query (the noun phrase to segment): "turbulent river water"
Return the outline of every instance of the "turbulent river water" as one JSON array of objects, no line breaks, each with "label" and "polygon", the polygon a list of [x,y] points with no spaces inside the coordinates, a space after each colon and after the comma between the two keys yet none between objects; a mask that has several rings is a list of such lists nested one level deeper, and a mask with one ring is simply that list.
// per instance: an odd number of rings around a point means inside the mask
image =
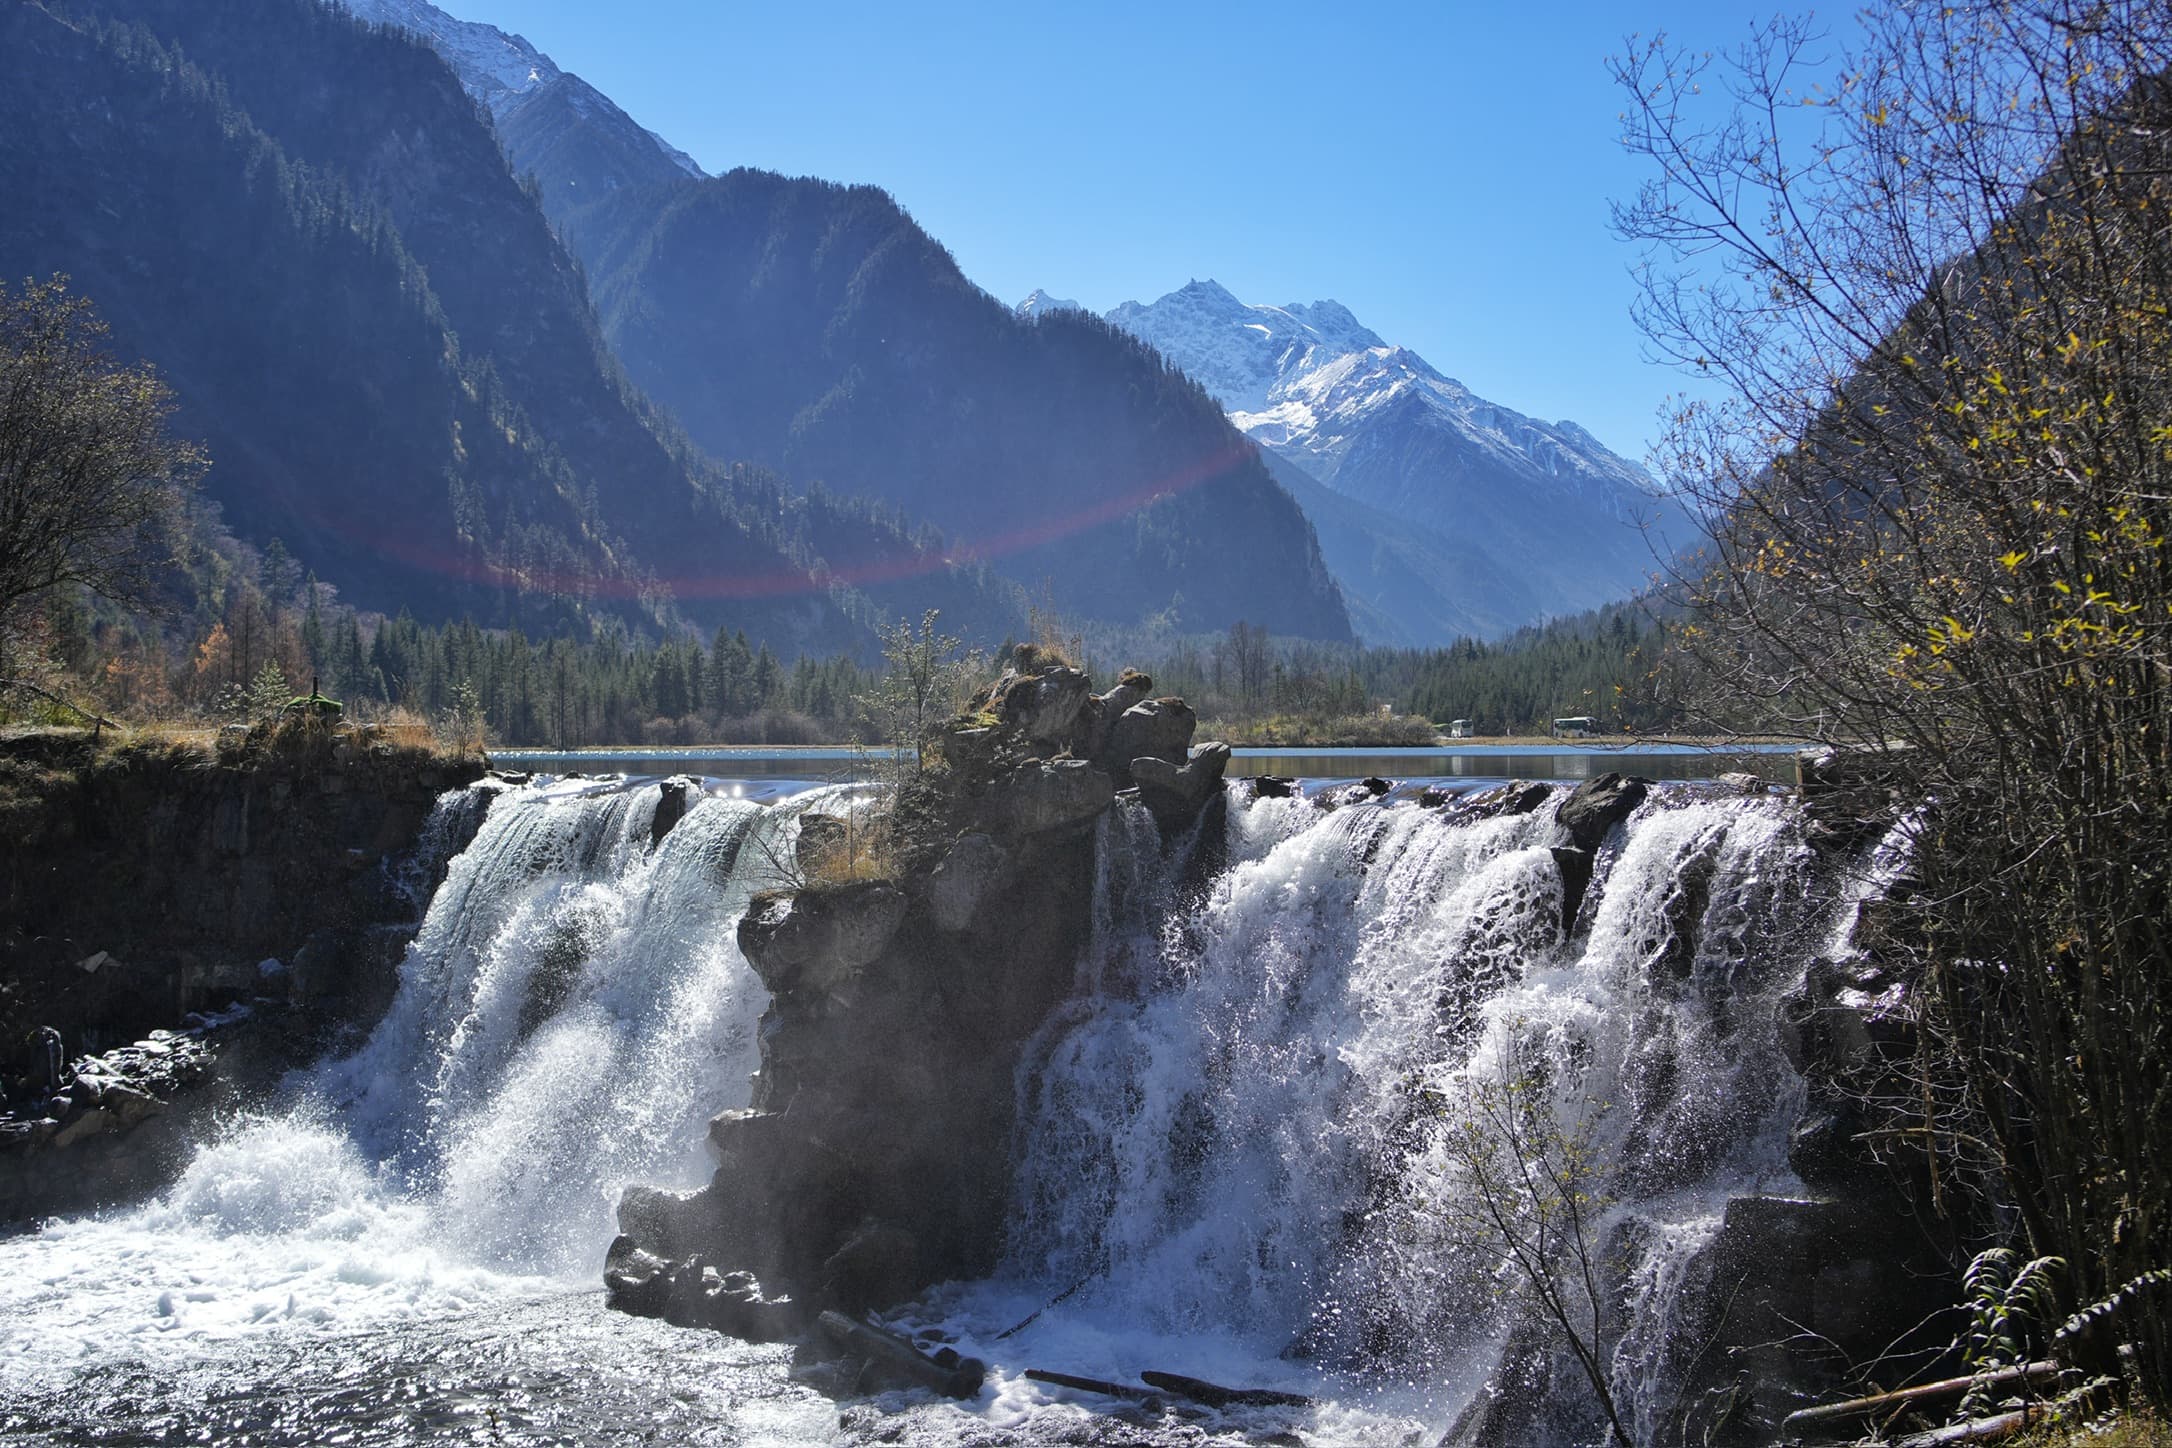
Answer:
[{"label": "turbulent river water", "polygon": [[[1620,1400],[1643,1415],[1672,1367],[1671,1288],[1734,1194],[1794,1191],[1783,1146],[1802,1088],[1773,1041],[1774,1002],[1850,923],[1849,892],[1822,884],[1789,801],[1674,787],[1655,793],[1602,848],[1574,935],[1565,935],[1553,812],[1471,822],[1403,801],[1328,809],[1231,790],[1226,844],[1209,857],[1164,851],[1145,813],[1114,811],[1101,824],[1093,937],[1081,943],[1079,994],[1036,1040],[1022,1074],[1009,1257],[993,1279],[939,1288],[900,1321],[937,1325],[992,1365],[988,1390],[964,1405],[901,1397],[840,1404],[775,1348],[606,1312],[598,1278],[620,1188],[632,1181],[692,1187],[714,1169],[702,1145],[709,1116],[747,1101],[765,992],[733,944],[735,919],[788,853],[798,811],[850,804],[847,786],[763,804],[712,786],[652,849],[656,786],[547,781],[447,795],[436,827],[483,818],[430,901],[389,1012],[353,1053],[295,1075],[273,1107],[223,1124],[174,1186],[149,1205],[0,1240],[0,1439],[31,1443],[978,1443],[1258,1441],[1431,1445],[1483,1379],[1505,1331],[1503,1263],[1460,1233],[1467,1170],[1447,1131],[1510,1080],[1541,1082],[1551,1117],[1602,1161],[1615,1239],[1630,1242],[1627,1327],[1610,1362]],[[1306,1393],[1319,1405],[1127,1422],[1100,1401],[1027,1381],[1028,1366],[1123,1380],[1145,1367]]]}]

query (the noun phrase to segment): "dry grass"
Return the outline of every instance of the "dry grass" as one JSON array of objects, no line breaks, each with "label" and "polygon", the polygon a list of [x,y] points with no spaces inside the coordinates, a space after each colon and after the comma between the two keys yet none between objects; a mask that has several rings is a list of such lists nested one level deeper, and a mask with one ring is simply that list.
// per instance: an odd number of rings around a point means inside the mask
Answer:
[{"label": "dry grass", "polygon": [[2145,1408],[2088,1423],[2044,1428],[2007,1440],[2013,1448],[2172,1448],[2172,1427]]}]

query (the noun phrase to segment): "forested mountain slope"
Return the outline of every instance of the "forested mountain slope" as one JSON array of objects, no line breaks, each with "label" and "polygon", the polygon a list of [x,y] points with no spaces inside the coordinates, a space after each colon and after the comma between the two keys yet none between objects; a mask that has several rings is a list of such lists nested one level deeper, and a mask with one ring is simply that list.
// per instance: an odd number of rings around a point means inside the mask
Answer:
[{"label": "forested mountain slope", "polygon": [[1125,622],[1172,609],[1179,627],[1212,630],[1245,618],[1285,634],[1348,638],[1348,616],[1303,514],[1201,390],[1130,337],[1082,313],[1062,313],[1030,324],[969,283],[948,253],[880,190],[742,170],[561,207],[549,174],[538,175],[563,234],[586,264],[606,331],[629,372],[714,455],[754,459],[794,477],[879,496],[937,525],[1030,589],[1046,584],[1058,606],[1089,618]]},{"label": "forested mountain slope", "polygon": [[0,11],[0,275],[69,274],[113,324],[116,346],[156,363],[181,400],[177,427],[206,441],[215,465],[205,484],[236,531],[261,543],[273,537],[363,606],[557,627],[602,611],[655,624],[732,622],[785,651],[865,648],[876,607],[944,606],[976,631],[999,635],[1017,623],[1017,591],[977,571],[948,567],[936,549],[865,506],[787,496],[756,469],[720,470],[699,457],[620,376],[597,330],[579,274],[458,81],[426,47],[303,0],[240,0],[209,7],[163,0],[4,1]]}]

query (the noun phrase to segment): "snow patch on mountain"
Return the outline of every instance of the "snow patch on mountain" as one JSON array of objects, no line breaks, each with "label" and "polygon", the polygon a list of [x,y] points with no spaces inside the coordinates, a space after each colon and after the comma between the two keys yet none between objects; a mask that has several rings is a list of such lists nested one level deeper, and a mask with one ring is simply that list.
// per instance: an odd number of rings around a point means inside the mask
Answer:
[{"label": "snow patch on mountain", "polygon": [[[499,121],[535,93],[566,73],[523,37],[480,22],[458,19],[424,0],[340,0],[351,13],[363,20],[407,31],[429,44],[455,72],[465,89]],[[684,173],[697,177],[706,174],[690,156],[643,127],[643,133]],[[624,115],[610,100],[581,81],[575,99],[586,114],[593,108]]]},{"label": "snow patch on mountain", "polygon": [[1086,310],[1079,302],[1069,299],[1052,297],[1041,289],[1037,289],[1015,306],[1014,313],[1023,320],[1034,320],[1045,314],[1056,311],[1081,311]]},{"label": "snow patch on mountain", "polygon": [[1244,303],[1215,281],[1197,281],[1150,304],[1123,303],[1106,318],[1156,347],[1209,390],[1248,436],[1297,460],[1330,485],[1346,456],[1364,432],[1390,419],[1443,424],[1467,446],[1507,470],[1658,493],[1644,470],[1610,452],[1574,423],[1545,423],[1483,399],[1408,349],[1388,344],[1334,300],[1276,307]]}]

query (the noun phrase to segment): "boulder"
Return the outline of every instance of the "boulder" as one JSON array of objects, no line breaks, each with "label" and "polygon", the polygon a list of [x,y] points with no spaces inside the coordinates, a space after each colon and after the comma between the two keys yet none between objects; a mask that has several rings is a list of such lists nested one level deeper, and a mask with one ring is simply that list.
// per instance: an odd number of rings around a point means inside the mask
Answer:
[{"label": "boulder", "polygon": [[902,891],[888,881],[862,881],[834,887],[809,888],[794,892],[766,892],[752,901],[737,930],[740,949],[774,996],[835,996],[884,949],[904,917],[907,901]]},{"label": "boulder", "polygon": [[1143,756],[1131,761],[1131,772],[1142,800],[1165,832],[1186,828],[1218,793],[1232,752],[1227,744],[1218,741],[1201,746],[1181,768],[1155,756]]},{"label": "boulder", "polygon": [[1123,711],[1110,726],[1107,741],[1095,759],[1122,783],[1130,783],[1129,762],[1140,757],[1158,758],[1180,767],[1187,762],[1189,748],[1197,723],[1195,713],[1182,699],[1166,698],[1143,701]]},{"label": "boulder", "polygon": [[1134,670],[1126,670],[1116,686],[1090,701],[1088,725],[1079,752],[1088,758],[1099,758],[1106,750],[1112,725],[1132,708],[1147,699],[1152,690],[1152,678]]},{"label": "boulder", "polygon": [[1650,781],[1609,771],[1582,784],[1563,801],[1556,811],[1556,821],[1567,833],[1572,847],[1594,852],[1611,829],[1636,809],[1649,793]]},{"label": "boulder", "polygon": [[650,833],[653,850],[683,818],[687,810],[690,789],[695,787],[692,780],[681,778],[663,780],[659,785],[659,797],[651,820]]},{"label": "boulder", "polygon": [[1048,762],[1029,761],[1001,778],[991,795],[991,808],[1002,829],[1019,834],[1038,834],[1084,823],[1098,816],[1114,797],[1115,784],[1107,773],[1083,760],[1071,759]]},{"label": "boulder", "polygon": [[984,832],[971,832],[957,839],[931,874],[928,890],[928,913],[938,928],[952,933],[967,929],[984,900],[1002,883],[1011,862],[1011,854]]},{"label": "boulder", "polygon": [[1251,779],[1253,798],[1291,798],[1297,793],[1297,780],[1293,777],[1262,775]]},{"label": "boulder", "polygon": [[1478,819],[1529,814],[1539,808],[1552,794],[1552,786],[1537,782],[1518,782],[1463,796],[1458,803],[1461,811],[1466,817]]},{"label": "boulder", "polygon": [[999,682],[990,704],[1007,729],[1026,740],[1052,744],[1067,740],[1083,706],[1091,694],[1090,681],[1080,670],[1068,667],[1057,667],[1038,674],[1016,674]]}]

